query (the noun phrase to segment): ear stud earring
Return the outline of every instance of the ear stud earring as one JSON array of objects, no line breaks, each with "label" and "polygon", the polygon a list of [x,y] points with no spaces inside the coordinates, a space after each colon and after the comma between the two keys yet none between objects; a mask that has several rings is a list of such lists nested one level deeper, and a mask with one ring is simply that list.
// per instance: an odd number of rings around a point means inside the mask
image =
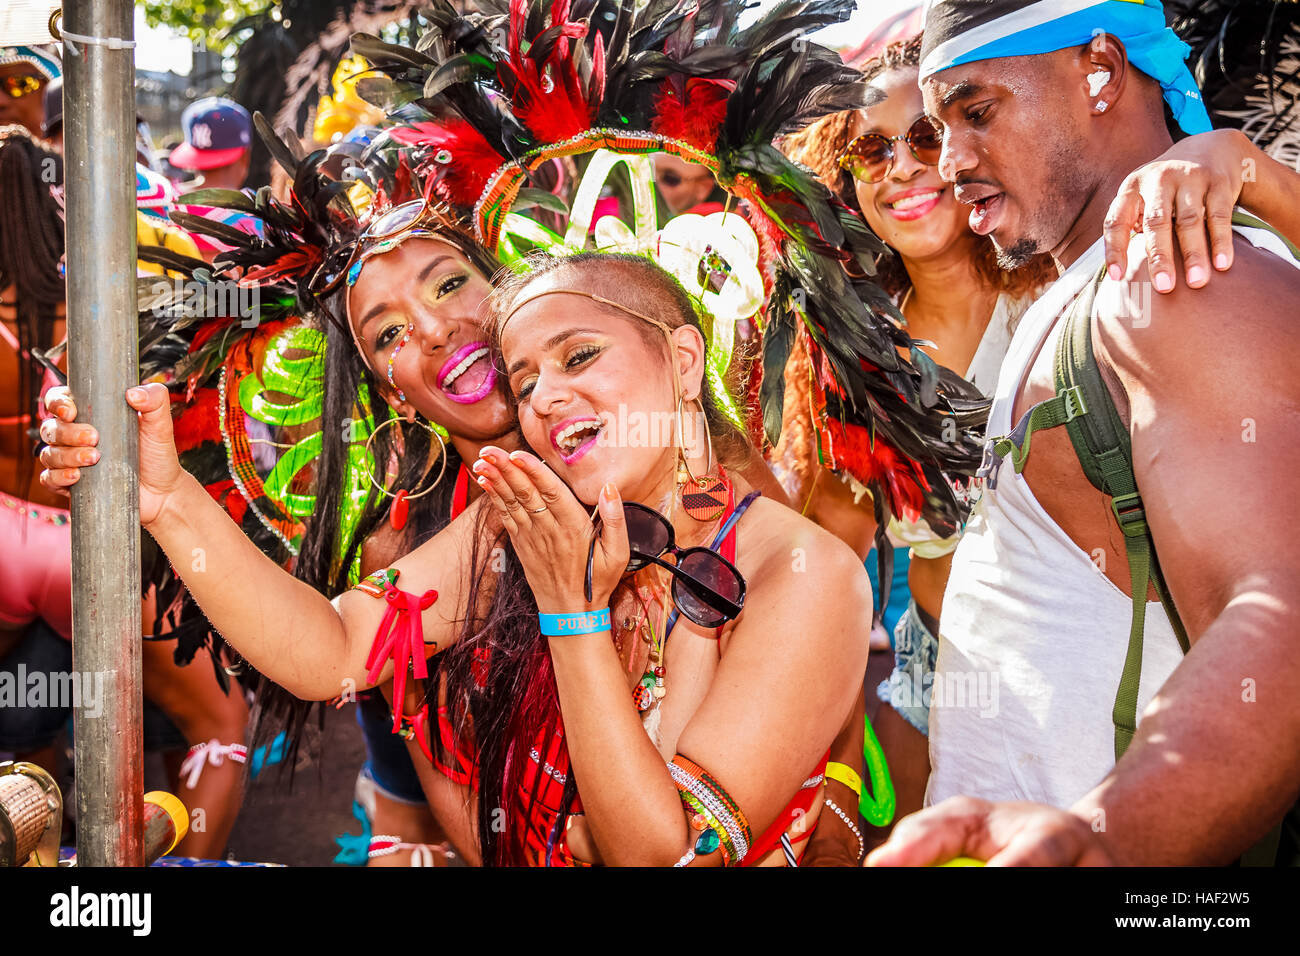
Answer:
[{"label": "ear stud earring", "polygon": [[1099,100],[1096,105],[1096,111],[1100,113],[1105,111],[1109,104],[1103,100]]}]

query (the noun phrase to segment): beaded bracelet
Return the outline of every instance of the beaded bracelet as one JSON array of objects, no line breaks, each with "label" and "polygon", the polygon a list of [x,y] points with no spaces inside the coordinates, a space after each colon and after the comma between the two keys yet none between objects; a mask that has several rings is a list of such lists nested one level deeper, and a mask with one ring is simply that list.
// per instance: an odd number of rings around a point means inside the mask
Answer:
[{"label": "beaded bracelet", "polygon": [[696,846],[696,852],[710,852],[724,845],[724,865],[740,862],[747,854],[753,838],[750,826],[743,812],[723,787],[706,770],[678,753],[668,767],[685,806],[697,815],[691,823],[697,825],[701,816],[707,828],[702,831]]},{"label": "beaded bracelet", "polygon": [[685,808],[693,813],[690,823],[692,830],[699,831],[690,854],[708,855],[716,850],[721,852],[724,866],[728,866],[736,858],[734,842],[725,825],[711,807],[687,790],[681,790],[679,795]]},{"label": "beaded bracelet", "polygon": [[865,854],[865,842],[862,834],[859,828],[835,802],[828,797],[824,797],[824,804],[848,827],[858,840],[859,850],[856,861],[860,862]]}]

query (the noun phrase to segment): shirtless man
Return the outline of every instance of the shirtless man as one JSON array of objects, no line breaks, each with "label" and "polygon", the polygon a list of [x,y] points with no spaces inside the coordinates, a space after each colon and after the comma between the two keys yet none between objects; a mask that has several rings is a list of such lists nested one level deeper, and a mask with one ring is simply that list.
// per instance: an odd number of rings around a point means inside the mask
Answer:
[{"label": "shirtless man", "polygon": [[[1095,354],[1132,440],[1135,472],[1160,562],[1193,649],[1184,658],[1159,603],[1148,603],[1136,735],[1117,763],[1110,715],[1128,643],[1132,589],[1122,537],[1106,499],[1087,482],[1064,429],[1038,431],[1022,475],[1004,459],[958,548],[945,600],[932,715],[930,802],[939,804],[904,821],[868,861],[876,865],[929,864],[964,854],[999,864],[1219,864],[1231,861],[1267,833],[1300,793],[1300,653],[1300,543],[1294,533],[1300,390],[1294,371],[1300,361],[1300,274],[1281,241],[1258,229],[1233,236],[1233,269],[1208,282],[1208,261],[1170,290],[1166,261],[1151,266],[1140,239],[1129,248],[1124,269],[1101,248],[1107,205],[1128,173],[1170,147],[1161,93],[1186,131],[1195,131],[1204,112],[1176,49],[1154,49],[1149,33],[1164,26],[1159,4],[1095,4],[1078,40],[1079,21],[1060,15],[1065,43],[1038,45],[1057,4],[937,0],[928,8],[922,80],[926,110],[944,134],[940,173],[972,207],[972,227],[991,236],[1008,268],[1035,252],[1050,251],[1064,274],[1022,320],[1002,369],[988,434],[1005,434],[1034,404],[1054,394],[1052,364],[1060,317],[1108,260],[1114,267],[1099,291],[1091,320]],[[991,685],[995,714],[940,696],[962,680]],[[1036,26],[1033,41],[1017,46],[1015,31]]]}]

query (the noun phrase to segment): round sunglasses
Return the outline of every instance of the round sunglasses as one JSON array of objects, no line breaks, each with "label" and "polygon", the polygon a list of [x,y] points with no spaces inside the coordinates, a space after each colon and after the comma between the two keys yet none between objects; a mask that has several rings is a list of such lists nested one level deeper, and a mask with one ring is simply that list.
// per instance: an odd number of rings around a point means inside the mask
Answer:
[{"label": "round sunglasses", "polygon": [[0,80],[0,86],[11,99],[20,99],[40,91],[43,85],[41,79],[33,75],[9,75]]},{"label": "round sunglasses", "polygon": [[[715,628],[739,616],[743,608],[747,584],[737,568],[716,552],[706,547],[676,548],[674,527],[665,516],[641,504],[625,502],[623,507],[630,548],[630,557],[626,570],[633,573],[651,563],[670,572],[673,582],[670,592],[674,604],[680,613],[704,628]],[[593,534],[589,549],[584,586],[586,601],[591,602],[593,589],[592,579],[596,534]],[[675,564],[662,560],[665,553],[674,555]]]},{"label": "round sunglasses", "polygon": [[892,169],[897,155],[894,144],[898,140],[904,141],[917,161],[928,166],[938,165],[942,146],[942,138],[938,131],[925,116],[920,116],[905,133],[890,137],[877,133],[867,133],[852,140],[837,160],[839,166],[850,173],[856,179],[867,184],[874,184],[886,178]]},{"label": "round sunglasses", "polygon": [[435,207],[418,198],[394,207],[373,221],[351,245],[342,247],[326,258],[309,282],[308,289],[314,296],[321,297],[331,294],[346,281],[348,286],[355,284],[365,261],[372,256],[389,251],[406,239],[420,236],[436,238],[438,234],[420,227],[434,216]]}]

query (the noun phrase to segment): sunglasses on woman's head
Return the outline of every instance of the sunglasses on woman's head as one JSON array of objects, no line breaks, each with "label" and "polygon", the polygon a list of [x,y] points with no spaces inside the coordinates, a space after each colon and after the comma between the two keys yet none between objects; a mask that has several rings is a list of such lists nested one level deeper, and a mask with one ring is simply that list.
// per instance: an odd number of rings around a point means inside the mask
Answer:
[{"label": "sunglasses on woman's head", "polygon": [[41,81],[37,76],[29,75],[11,76],[0,79],[0,86],[11,99],[20,99],[39,91],[42,86]]},{"label": "sunglasses on woman's head", "polygon": [[[683,615],[702,627],[715,628],[739,616],[745,601],[746,583],[738,569],[716,552],[706,547],[676,548],[674,527],[663,515],[641,504],[625,502],[623,507],[630,548],[630,557],[626,570],[632,573],[651,563],[670,572],[674,580],[670,592],[674,604]],[[585,598],[592,601],[594,551],[596,538],[593,533],[586,567]],[[676,565],[661,559],[665,553],[674,554]]]},{"label": "sunglasses on woman's head", "polygon": [[852,140],[837,160],[839,166],[850,173],[856,179],[867,184],[874,184],[886,178],[892,170],[896,157],[895,141],[903,140],[917,161],[928,166],[938,165],[942,146],[942,137],[927,117],[923,116],[916,120],[904,134],[888,137],[878,133],[867,133]]},{"label": "sunglasses on woman's head", "polygon": [[420,227],[432,217],[435,207],[421,199],[404,203],[394,207],[374,220],[353,244],[342,247],[326,258],[309,283],[309,291],[318,298],[332,293],[346,281],[348,287],[355,284],[365,261],[372,256],[388,252],[409,237],[438,237],[435,232]]}]

